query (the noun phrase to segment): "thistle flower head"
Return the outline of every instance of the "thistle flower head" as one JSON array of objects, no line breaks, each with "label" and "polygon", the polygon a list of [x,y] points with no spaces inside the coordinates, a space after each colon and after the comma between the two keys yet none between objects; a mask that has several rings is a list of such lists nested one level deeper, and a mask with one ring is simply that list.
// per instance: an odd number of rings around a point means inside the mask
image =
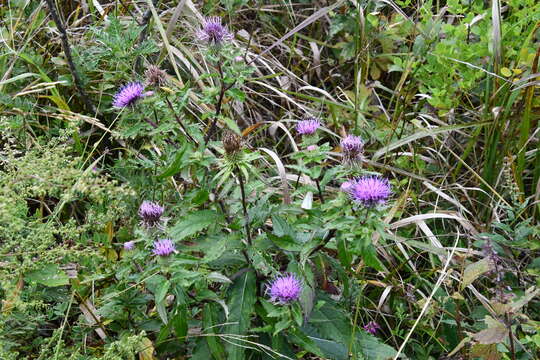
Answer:
[{"label": "thistle flower head", "polygon": [[360,160],[362,153],[364,144],[361,138],[357,136],[352,135],[348,135],[343,139],[341,141],[341,145],[345,162],[350,164]]},{"label": "thistle flower head", "polygon": [[301,135],[310,135],[314,134],[321,124],[319,120],[313,117],[309,117],[309,118],[299,121],[296,127],[297,132]]},{"label": "thistle flower head", "polygon": [[171,239],[161,239],[156,241],[155,241],[153,245],[154,246],[153,253],[156,255],[166,257],[164,256],[168,256],[174,252],[175,252],[175,246]]},{"label": "thistle flower head", "polygon": [[275,303],[283,305],[285,304],[289,304],[299,299],[301,293],[303,288],[301,283],[294,274],[286,274],[277,277],[271,282],[267,286],[267,292],[270,296],[270,300]]},{"label": "thistle flower head", "polygon": [[232,40],[233,36],[221,22],[221,18],[216,16],[208,17],[203,20],[201,29],[196,32],[196,36],[199,41],[206,43],[209,45],[214,45],[219,46],[224,42]]},{"label": "thistle flower head", "polygon": [[346,193],[350,194],[351,191],[354,185],[354,180],[347,180],[349,181],[345,181],[340,187],[340,190]]},{"label": "thistle flower head", "polygon": [[140,205],[138,213],[142,220],[143,225],[149,228],[154,226],[158,224],[162,215],[164,211],[163,207],[156,203],[148,201],[142,201],[144,202]]},{"label": "thistle flower head", "polygon": [[392,193],[390,185],[387,179],[374,176],[365,176],[358,179],[354,180],[353,184],[349,191],[351,198],[356,202],[366,207],[373,207],[380,204],[384,204]]},{"label": "thistle flower head", "polygon": [[142,83],[138,82],[131,82],[121,87],[114,97],[113,106],[117,108],[122,108],[133,105],[139,100],[147,95],[144,91],[144,87]]},{"label": "thistle flower head", "polygon": [[123,244],[123,246],[124,250],[129,251],[133,250],[135,246],[135,242],[133,241],[128,241]]},{"label": "thistle flower head", "polygon": [[314,151],[318,149],[318,146],[313,144],[308,146],[307,146],[306,150],[309,151]]},{"label": "thistle flower head", "polygon": [[362,327],[367,332],[373,335],[374,335],[378,332],[377,331],[381,329],[380,325],[376,322],[375,321],[371,321]]},{"label": "thistle flower head", "polygon": [[166,72],[155,65],[149,65],[146,71],[145,70],[146,83],[149,85],[157,87],[163,86],[167,81],[166,76]]}]

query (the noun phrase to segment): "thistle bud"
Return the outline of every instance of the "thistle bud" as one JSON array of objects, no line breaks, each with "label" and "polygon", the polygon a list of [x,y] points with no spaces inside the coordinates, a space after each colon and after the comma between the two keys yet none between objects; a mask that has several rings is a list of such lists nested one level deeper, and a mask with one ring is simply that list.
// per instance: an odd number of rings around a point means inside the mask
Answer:
[{"label": "thistle bud", "polygon": [[165,85],[167,82],[166,76],[166,72],[155,65],[149,65],[146,71],[145,72],[146,80],[147,84],[152,86],[159,87]]}]

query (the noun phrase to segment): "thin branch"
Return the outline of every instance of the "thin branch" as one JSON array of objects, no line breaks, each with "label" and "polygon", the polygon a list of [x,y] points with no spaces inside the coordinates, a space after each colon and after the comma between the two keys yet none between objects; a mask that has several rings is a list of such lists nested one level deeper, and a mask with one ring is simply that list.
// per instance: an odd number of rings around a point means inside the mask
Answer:
[{"label": "thin branch", "polygon": [[78,92],[88,111],[94,114],[97,114],[97,111],[95,107],[91,102],[89,97],[84,90],[81,80],[74,64],[69,44],[66,30],[59,17],[54,4],[54,0],[45,0],[49,8],[50,14],[58,29],[60,33],[61,37],[62,47],[67,61]]}]

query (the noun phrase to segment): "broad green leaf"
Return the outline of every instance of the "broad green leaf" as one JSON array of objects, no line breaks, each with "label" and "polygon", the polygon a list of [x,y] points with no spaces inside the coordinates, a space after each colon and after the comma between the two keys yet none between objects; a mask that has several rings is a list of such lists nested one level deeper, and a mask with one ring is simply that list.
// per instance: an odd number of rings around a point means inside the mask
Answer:
[{"label": "broad green leaf", "polygon": [[[230,311],[228,322],[234,324],[227,326],[226,331],[229,334],[244,335],[249,330],[251,322],[251,314],[253,313],[256,300],[256,288],[255,275],[253,271],[248,271],[236,279],[230,291],[228,307]],[[228,360],[241,360],[245,359],[245,349],[241,345],[246,345],[237,340],[238,345],[232,344],[227,345]]]},{"label": "broad green leaf", "polygon": [[171,234],[174,240],[178,241],[195,234],[203,230],[209,226],[216,223],[220,221],[221,217],[216,211],[210,210],[201,210],[196,212],[186,215],[183,219],[176,223],[174,227],[171,230]]},{"label": "broad green leaf", "polygon": [[491,270],[490,260],[488,258],[484,258],[484,259],[468,265],[464,270],[463,277],[461,285],[461,289],[463,289],[472,283],[472,282],[485,273]]},{"label": "broad green leaf", "polygon": [[182,341],[184,341],[188,331],[188,317],[187,319],[188,314],[186,305],[180,305],[175,308],[175,313],[170,320],[170,324],[173,328],[177,337]]},{"label": "broad green leaf", "polygon": [[40,269],[30,272],[26,274],[25,279],[31,282],[36,282],[43,285],[50,287],[54,287],[61,286],[69,284],[69,279],[65,272],[59,268],[59,266],[55,264],[48,264]]},{"label": "broad green leaf", "polygon": [[222,360],[226,360],[226,354],[222,344],[217,335],[211,335],[216,334],[219,328],[219,327],[214,325],[218,325],[217,317],[218,319],[216,308],[214,304],[206,303],[204,307],[203,314],[203,324],[206,341],[214,359]]}]

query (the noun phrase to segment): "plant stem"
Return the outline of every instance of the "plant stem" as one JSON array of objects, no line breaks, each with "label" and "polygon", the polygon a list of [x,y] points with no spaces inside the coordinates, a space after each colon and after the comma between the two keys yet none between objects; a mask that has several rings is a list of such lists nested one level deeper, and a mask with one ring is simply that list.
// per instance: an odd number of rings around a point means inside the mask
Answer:
[{"label": "plant stem", "polygon": [[511,321],[510,317],[508,313],[506,313],[506,322],[508,326],[509,336],[512,359],[512,360],[516,360],[515,346],[514,342],[512,329],[511,326]]},{"label": "plant stem", "polygon": [[51,16],[59,31],[61,36],[62,47],[72,76],[74,80],[75,85],[80,96],[88,111],[94,114],[97,114],[97,110],[91,102],[89,97],[84,90],[82,83],[72,58],[71,49],[69,45],[68,38],[66,30],[59,17],[53,0],[46,0]]},{"label": "plant stem", "polygon": [[216,124],[218,119],[221,112],[223,99],[226,91],[233,87],[235,83],[235,81],[229,85],[225,86],[224,76],[221,65],[221,60],[218,60],[218,64],[217,66],[220,77],[221,88],[218,100],[216,107],[216,113],[212,122],[209,130],[205,138],[205,147],[208,143],[208,142],[212,137],[215,131]]},{"label": "plant stem", "polygon": [[245,220],[245,227],[246,235],[248,242],[249,245],[252,246],[252,241],[250,228],[249,223],[249,218],[247,210],[247,206],[246,199],[244,183],[243,178],[241,171],[237,165],[236,167],[236,171],[239,181],[241,192],[242,200],[243,212]]},{"label": "plant stem", "polygon": [[177,122],[184,132],[187,137],[195,144],[198,144],[196,140],[192,137],[184,126],[181,120],[177,114],[176,113],[171,102],[170,101],[166,95],[165,99],[171,112],[174,116]]}]

